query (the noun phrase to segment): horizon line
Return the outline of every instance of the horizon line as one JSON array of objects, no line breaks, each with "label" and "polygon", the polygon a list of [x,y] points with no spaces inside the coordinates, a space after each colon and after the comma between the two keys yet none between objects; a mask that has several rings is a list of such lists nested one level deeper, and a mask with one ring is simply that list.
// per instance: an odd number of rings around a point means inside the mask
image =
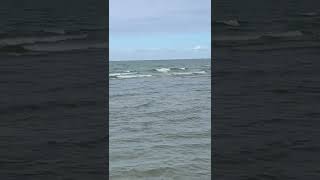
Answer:
[{"label": "horizon line", "polygon": [[109,62],[112,61],[116,62],[121,61],[157,61],[172,60],[194,60],[199,59],[197,60],[211,59],[211,57],[206,57],[208,58],[183,58],[167,59],[135,59],[119,60],[109,60]]}]

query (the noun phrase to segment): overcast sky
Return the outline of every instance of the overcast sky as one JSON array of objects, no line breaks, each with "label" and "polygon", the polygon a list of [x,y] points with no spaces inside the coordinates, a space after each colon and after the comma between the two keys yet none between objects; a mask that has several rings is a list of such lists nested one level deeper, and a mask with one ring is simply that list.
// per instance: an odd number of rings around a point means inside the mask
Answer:
[{"label": "overcast sky", "polygon": [[109,0],[110,10],[109,21],[110,53],[110,60],[132,60],[155,59],[169,59],[192,58],[210,58],[211,24],[211,0],[123,0]]}]

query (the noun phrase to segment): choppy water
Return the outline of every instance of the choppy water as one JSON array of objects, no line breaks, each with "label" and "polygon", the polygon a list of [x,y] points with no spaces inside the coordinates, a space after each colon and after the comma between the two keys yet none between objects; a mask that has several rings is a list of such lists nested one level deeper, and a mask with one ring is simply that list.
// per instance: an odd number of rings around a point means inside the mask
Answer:
[{"label": "choppy water", "polygon": [[110,111],[110,136],[109,140],[110,174],[110,179],[210,179],[211,175],[210,141],[211,127],[210,100],[211,96],[210,73],[210,59],[198,60],[182,60],[110,62],[110,93],[109,97]]}]

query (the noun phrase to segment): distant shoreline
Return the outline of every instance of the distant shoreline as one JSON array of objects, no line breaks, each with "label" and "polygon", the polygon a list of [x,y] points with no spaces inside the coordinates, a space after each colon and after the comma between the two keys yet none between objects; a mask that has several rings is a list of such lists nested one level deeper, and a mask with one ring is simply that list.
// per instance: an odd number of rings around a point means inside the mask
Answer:
[{"label": "distant shoreline", "polygon": [[120,62],[135,61],[162,61],[177,60],[207,60],[211,59],[210,57],[208,58],[190,58],[182,59],[184,58],[178,59],[148,59],[140,60],[136,59],[128,60],[111,60],[108,62],[118,62],[122,61]]}]

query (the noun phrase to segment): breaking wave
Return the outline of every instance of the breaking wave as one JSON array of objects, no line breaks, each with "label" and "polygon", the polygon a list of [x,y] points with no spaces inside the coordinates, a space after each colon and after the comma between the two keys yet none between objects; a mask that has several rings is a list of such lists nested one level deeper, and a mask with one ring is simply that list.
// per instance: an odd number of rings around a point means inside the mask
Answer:
[{"label": "breaking wave", "polygon": [[12,37],[0,39],[0,46],[13,45],[23,45],[27,44],[44,43],[49,43],[63,41],[69,40],[84,39],[87,37],[87,34],[82,34],[80,35],[57,35],[53,36],[35,37]]},{"label": "breaking wave", "polygon": [[171,74],[173,75],[191,75],[202,74],[206,74],[206,71],[198,71],[194,72],[177,72]]},{"label": "breaking wave", "polygon": [[154,70],[158,71],[156,72],[167,73],[172,70],[169,68],[158,68]]},{"label": "breaking wave", "polygon": [[226,36],[228,35],[220,36],[213,37],[214,41],[246,41],[263,39],[282,38],[292,38],[299,37],[304,35],[304,33],[300,31],[287,31],[289,32],[275,33],[266,33],[260,34],[242,35],[232,35]]},{"label": "breaking wave", "polygon": [[230,19],[228,20],[224,20],[218,21],[220,20],[215,21],[215,24],[220,24],[228,26],[237,27],[241,26],[240,25],[240,22],[236,19]]},{"label": "breaking wave", "polygon": [[186,67],[182,67],[176,68],[178,67],[166,68],[165,68],[161,67],[163,68],[159,68],[153,69],[156,71],[162,73],[167,73],[171,71],[184,71],[188,69]]},{"label": "breaking wave", "polygon": [[127,72],[119,73],[110,73],[109,76],[110,78],[117,79],[124,79],[137,78],[150,77],[153,75],[145,74],[139,74],[135,72],[125,71]]},{"label": "breaking wave", "polygon": [[108,48],[108,43],[102,38],[97,38],[99,34],[104,32],[78,31],[67,31],[64,29],[53,28],[49,28],[38,31],[31,31],[21,32],[17,31],[7,32],[0,32],[0,53],[25,55],[28,54],[34,54],[50,52],[63,52],[77,50],[102,49]]},{"label": "breaking wave", "polygon": [[137,78],[151,77],[153,75],[145,74],[136,74],[134,75],[123,75],[113,76],[114,78],[121,79]]},{"label": "breaking wave", "polygon": [[[180,68],[160,68],[152,69],[152,71],[148,70],[143,71],[139,72],[135,72],[127,71],[111,73],[109,74],[109,78],[114,79],[120,79],[139,78],[153,77],[170,76],[180,76],[197,75],[201,75],[206,74],[208,73],[204,70],[199,70],[187,71],[188,68],[184,67]],[[146,72],[148,72],[151,74],[146,74]]]}]

